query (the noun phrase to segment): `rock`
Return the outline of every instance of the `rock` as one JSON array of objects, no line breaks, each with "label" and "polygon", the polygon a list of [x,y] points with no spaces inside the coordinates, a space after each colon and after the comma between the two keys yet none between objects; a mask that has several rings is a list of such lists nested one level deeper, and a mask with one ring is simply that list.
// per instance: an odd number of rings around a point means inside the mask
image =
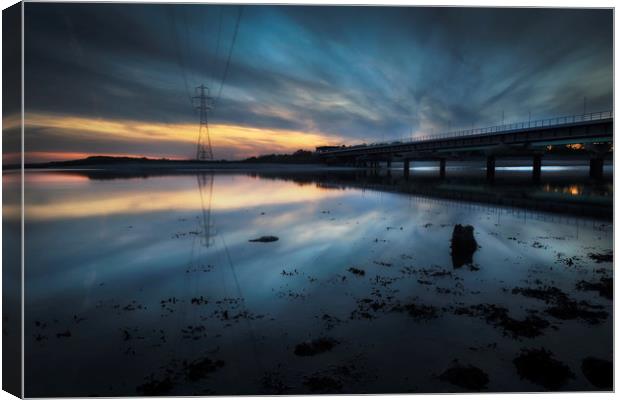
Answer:
[{"label": "rock", "polygon": [[582,361],[581,368],[584,375],[590,383],[600,389],[612,391],[613,387],[613,363],[610,361],[600,359],[592,357],[587,357]]},{"label": "rock", "polygon": [[261,236],[261,237],[254,239],[249,240],[249,242],[259,242],[263,243],[274,242],[279,240],[279,238],[275,236]]},{"label": "rock", "polygon": [[574,374],[567,365],[553,358],[550,351],[542,349],[524,349],[521,354],[513,360],[520,377],[540,385],[549,390],[557,390],[569,380],[575,378]]},{"label": "rock", "polygon": [[457,365],[450,368],[443,372],[439,377],[440,380],[445,381],[457,386],[473,391],[480,391],[485,388],[489,381],[488,375],[479,368],[471,365],[465,366]]},{"label": "rock", "polygon": [[458,268],[466,264],[473,264],[473,253],[477,250],[478,246],[474,236],[474,228],[470,225],[464,226],[457,224],[454,228],[451,241],[451,253],[453,265],[454,268]]}]

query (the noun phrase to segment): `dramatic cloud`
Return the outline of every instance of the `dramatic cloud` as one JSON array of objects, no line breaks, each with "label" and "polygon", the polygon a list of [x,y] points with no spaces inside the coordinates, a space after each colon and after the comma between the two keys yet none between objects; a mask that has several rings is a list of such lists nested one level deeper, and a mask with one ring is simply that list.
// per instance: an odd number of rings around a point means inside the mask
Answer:
[{"label": "dramatic cloud", "polygon": [[[190,103],[194,87],[206,83],[217,100],[211,114],[216,158],[235,158],[327,144],[371,142],[495,124],[504,121],[535,119],[583,112],[585,97],[587,111],[611,110],[613,94],[613,16],[611,10],[357,7],[243,6],[127,4],[64,4],[26,3],[26,112],[34,121],[27,121],[27,149],[37,153],[133,154],[181,158],[193,156],[198,121]],[[231,47],[238,19],[237,39]],[[224,86],[222,79],[229,64]]]}]

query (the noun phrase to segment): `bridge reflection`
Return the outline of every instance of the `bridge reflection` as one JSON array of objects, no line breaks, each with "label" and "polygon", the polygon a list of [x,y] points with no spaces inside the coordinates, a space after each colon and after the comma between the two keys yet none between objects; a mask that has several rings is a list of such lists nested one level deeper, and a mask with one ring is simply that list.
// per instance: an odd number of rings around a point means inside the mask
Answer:
[{"label": "bridge reflection", "polygon": [[[385,170],[354,169],[350,170],[321,170],[289,172],[276,170],[254,171],[221,171],[206,173],[198,173],[190,171],[177,171],[169,173],[162,171],[121,172],[92,170],[68,171],[63,173],[82,176],[93,180],[130,179],[169,175],[196,176],[203,206],[202,231],[209,232],[212,224],[209,211],[210,196],[219,189],[212,184],[215,175],[241,174],[257,178],[290,181],[302,186],[311,185],[324,190],[354,190],[400,193],[411,197],[412,201],[429,203],[434,202],[448,203],[453,207],[467,207],[520,215],[527,219],[542,219],[556,222],[577,223],[585,217],[612,223],[613,217],[613,183],[611,175],[601,180],[588,179],[587,172],[581,173],[560,170],[547,172],[543,181],[533,181],[527,171],[515,171],[500,176],[493,181],[489,181],[478,171],[465,170],[452,172],[448,178],[440,178],[432,171],[420,172],[409,176],[398,172],[392,173]],[[206,236],[204,245],[209,243],[211,234]]]},{"label": "bridge reflection", "polygon": [[255,174],[259,177],[265,178],[291,180],[301,184],[314,184],[327,190],[340,190],[353,189],[400,193],[411,196],[412,201],[420,202],[448,204],[452,207],[465,207],[478,210],[482,209],[496,212],[513,214],[528,219],[547,220],[555,222],[576,223],[593,223],[578,217],[587,217],[611,222],[613,218],[613,184],[611,180],[594,182],[583,177],[560,173],[541,182],[534,182],[526,176],[518,175],[497,180],[491,183],[483,178],[474,176],[459,176],[449,179],[443,179],[431,176],[420,176],[416,178],[400,175],[361,170],[354,173],[337,173],[294,175],[269,173]]}]

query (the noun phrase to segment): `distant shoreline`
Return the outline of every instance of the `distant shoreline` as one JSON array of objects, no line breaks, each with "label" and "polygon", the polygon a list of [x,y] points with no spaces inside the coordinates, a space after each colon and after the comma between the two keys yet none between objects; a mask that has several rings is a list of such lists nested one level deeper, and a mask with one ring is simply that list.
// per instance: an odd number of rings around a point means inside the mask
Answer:
[{"label": "distant shoreline", "polygon": [[[340,165],[329,165],[318,162],[258,162],[254,160],[230,161],[221,160],[215,161],[180,160],[96,156],[84,159],[38,163],[29,163],[24,165],[26,170],[84,170],[135,171],[143,170],[156,171],[198,171],[221,170],[253,170],[264,171],[268,170],[311,171],[327,171],[332,170],[336,171],[365,169],[361,167]],[[564,156],[550,155],[543,158],[543,165],[574,166],[588,165],[588,158],[583,156]],[[508,157],[498,160],[498,165],[517,166],[524,166],[531,165],[531,160],[526,157]],[[448,167],[452,166],[474,167],[481,163],[483,159],[463,161],[458,160],[448,161]],[[437,163],[433,161],[412,161],[412,168],[417,164],[430,166]],[[3,170],[19,170],[21,166],[17,164],[3,165]],[[392,170],[401,165],[401,161],[393,161]],[[613,159],[610,157],[605,160],[605,165],[613,165]]]}]

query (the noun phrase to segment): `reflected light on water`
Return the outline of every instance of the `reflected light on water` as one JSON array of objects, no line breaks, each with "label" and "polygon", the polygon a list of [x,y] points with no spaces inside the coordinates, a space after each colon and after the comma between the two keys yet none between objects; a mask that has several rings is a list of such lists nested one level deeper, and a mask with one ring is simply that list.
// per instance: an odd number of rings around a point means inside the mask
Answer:
[{"label": "reflected light on water", "polygon": [[583,186],[579,185],[572,185],[559,187],[547,184],[542,187],[545,192],[568,194],[574,196],[578,196],[583,194]]},{"label": "reflected light on water", "polygon": [[[110,186],[105,184],[89,182],[87,178],[82,177],[53,175],[44,173],[29,174],[26,185],[27,196],[26,211],[29,221],[65,218],[81,218],[105,215],[136,214],[168,210],[199,210],[203,207],[197,183],[191,180],[183,180],[181,187],[175,180],[169,180],[167,185],[159,185],[154,189],[145,190],[140,180],[109,191]],[[333,198],[344,195],[343,191],[329,191],[313,185],[295,186],[279,181],[257,181],[249,178],[241,186],[231,177],[216,177],[217,191],[212,194],[211,210],[230,210],[254,207],[293,204],[313,201],[319,199]],[[74,181],[79,182],[84,179],[84,190],[70,193],[59,190],[52,191],[40,185],[40,182],[53,184],[57,179],[65,183]],[[6,211],[18,212],[17,206],[5,205]],[[27,183],[37,183],[36,187]]]}]

